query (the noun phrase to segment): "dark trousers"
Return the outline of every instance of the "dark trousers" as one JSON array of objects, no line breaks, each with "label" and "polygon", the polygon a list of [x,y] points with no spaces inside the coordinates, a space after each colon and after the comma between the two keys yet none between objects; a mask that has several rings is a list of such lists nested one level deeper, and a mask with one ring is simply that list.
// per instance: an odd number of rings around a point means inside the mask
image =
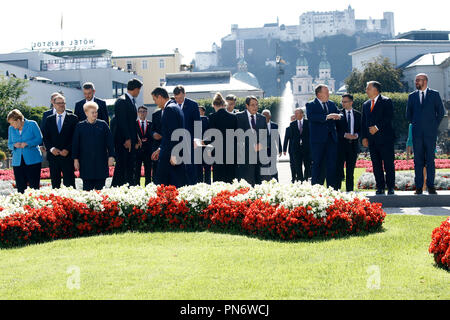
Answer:
[{"label": "dark trousers", "polygon": [[130,152],[121,144],[116,143],[115,147],[116,157],[116,165],[114,171],[112,183],[112,187],[116,187],[121,186],[127,183],[131,186],[136,185],[136,182],[134,177],[136,157],[136,153],[134,148],[132,147]]},{"label": "dark trousers", "polygon": [[153,161],[152,159],[152,180],[154,184],[156,179],[156,174],[158,165],[158,161]]},{"label": "dark trousers", "polygon": [[336,190],[339,190],[341,187],[342,181],[344,177],[344,162],[346,167],[345,171],[346,187],[346,191],[354,191],[354,171],[357,159],[358,153],[358,140],[351,140],[354,142],[347,142],[350,140],[346,140],[339,143],[338,148],[337,173],[336,171]]},{"label": "dark trousers", "polygon": [[[309,153],[304,151],[303,147],[302,147],[298,150],[297,150],[292,153],[294,166],[295,170],[295,175],[294,180],[296,181],[300,181],[302,182],[308,180],[308,179],[311,175],[311,159]],[[303,169],[304,166],[304,171]]]},{"label": "dark trousers", "polygon": [[140,185],[141,172],[141,168],[143,164],[144,165],[145,185],[147,185],[151,183],[152,179],[152,165],[151,154],[148,152],[137,151],[136,156],[135,173],[136,185]]},{"label": "dark trousers", "polygon": [[202,183],[211,184],[211,165],[204,164],[200,166],[197,166],[198,173],[197,171],[197,173],[198,183]]},{"label": "dark trousers", "polygon": [[415,171],[415,182],[416,188],[422,188],[424,183],[423,169],[426,165],[427,181],[427,188],[434,188],[435,178],[435,157],[436,141],[436,137],[425,137],[422,133],[421,135],[413,136],[414,165]]},{"label": "dark trousers", "polygon": [[16,183],[16,187],[19,193],[24,193],[24,192],[28,185],[33,189],[40,189],[40,183],[41,163],[34,164],[30,165],[26,165],[24,161],[23,157],[22,157],[20,166],[14,166],[13,169],[14,174]]},{"label": "dark trousers", "polygon": [[169,161],[161,161],[161,158],[159,161],[155,179],[156,184],[168,186],[171,185],[179,188],[187,185],[187,177],[185,165],[183,164],[172,166]]},{"label": "dark trousers", "polygon": [[311,143],[312,162],[312,184],[323,184],[324,180],[321,174],[322,168],[326,163],[326,176],[327,186],[335,188],[336,186],[336,173],[337,151],[337,144],[332,138],[331,134],[329,134],[326,143]]},{"label": "dark trousers", "polygon": [[106,179],[83,179],[83,190],[86,191],[97,190],[101,190],[105,185],[105,183]]},{"label": "dark trousers", "polygon": [[214,182],[219,181],[227,183],[232,183],[233,179],[237,178],[236,177],[236,165],[232,164],[214,164],[213,167],[213,180]]},{"label": "dark trousers", "polygon": [[71,187],[75,188],[75,184],[74,163],[72,157],[52,156],[49,155],[48,159],[49,161],[50,176],[51,180],[52,188],[56,189],[61,187],[61,173],[63,176],[63,182],[64,186],[68,187],[73,186]]},{"label": "dark trousers", "polygon": [[243,165],[239,165],[238,168],[238,175],[239,179],[243,179],[247,181],[250,185],[254,186],[256,184],[260,184],[261,182],[261,165],[259,164],[247,164]]},{"label": "dark trousers", "polygon": [[291,182],[294,183],[295,183],[297,175],[295,164],[295,160],[293,154],[294,153],[289,153],[289,158],[291,174]]},{"label": "dark trousers", "polygon": [[[386,144],[369,144],[369,150],[376,182],[376,188],[384,190],[386,185],[388,189],[395,189],[395,180],[394,147],[394,142]],[[384,172],[385,170],[386,174],[386,179]],[[383,163],[384,165],[384,171],[383,170]]]}]

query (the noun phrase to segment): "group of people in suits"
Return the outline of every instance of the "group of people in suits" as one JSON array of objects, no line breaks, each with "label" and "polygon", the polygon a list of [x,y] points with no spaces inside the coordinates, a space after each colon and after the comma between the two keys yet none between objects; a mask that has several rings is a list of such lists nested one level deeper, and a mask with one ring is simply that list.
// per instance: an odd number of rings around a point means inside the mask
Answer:
[{"label": "group of people in suits", "polygon": [[[131,79],[127,85],[127,92],[115,101],[114,116],[110,122],[105,101],[96,97],[93,83],[84,83],[83,88],[84,99],[75,104],[74,113],[67,109],[65,97],[58,92],[51,96],[52,108],[43,114],[40,129],[36,122],[26,119],[19,110],[12,110],[6,118],[9,123],[8,146],[12,151],[12,159],[18,192],[24,192],[27,186],[39,188],[42,153],[47,152],[52,188],[58,188],[62,185],[75,187],[75,170],[79,170],[84,190],[103,189],[111,166],[115,164],[112,186],[139,185],[143,164],[146,184],[151,182],[179,187],[204,182],[218,181],[231,182],[235,178],[244,179],[253,186],[265,180],[278,179],[276,167],[277,157],[289,151],[292,176],[292,182],[311,179],[312,184],[324,184],[339,190],[345,175],[346,191],[353,191],[355,166],[361,144],[369,149],[376,182],[376,194],[394,194],[395,185],[393,109],[393,101],[381,94],[381,84],[376,81],[368,82],[365,90],[369,99],[362,105],[362,114],[353,108],[353,96],[347,93],[342,96],[342,111],[330,99],[327,85],[318,85],[315,90],[316,98],[306,104],[306,117],[303,108],[297,108],[286,131],[283,146],[279,136],[278,125],[272,121],[269,109],[258,114],[258,98],[249,95],[245,100],[246,109],[240,112],[235,111],[236,97],[231,95],[225,98],[218,92],[213,99],[214,113],[206,116],[206,109],[187,97],[183,86],[175,87],[172,98],[163,87],[155,88],[151,93],[158,110],[152,114],[150,122],[147,107],[135,105],[143,84],[139,79]],[[410,94],[405,115],[411,124],[416,180],[416,194],[422,194],[426,171],[426,184],[429,194],[437,194],[434,185],[435,168],[434,160],[438,127],[445,113],[439,92],[428,88],[428,76],[420,73],[415,79],[417,91]]]},{"label": "group of people in suits", "polygon": [[[322,184],[326,181],[328,186],[339,190],[345,177],[346,191],[354,191],[354,171],[360,148],[360,143],[369,150],[376,182],[376,195],[383,195],[386,191],[390,195],[395,194],[395,177],[394,148],[395,134],[393,126],[394,107],[391,99],[382,95],[381,83],[369,80],[366,87],[366,93],[369,99],[363,104],[361,113],[353,108],[353,97],[350,93],[342,95],[342,110],[338,110],[334,102],[329,101],[329,88],[325,85],[318,85],[315,90],[316,98],[306,104],[307,120],[302,109],[297,108],[285,133],[283,153],[289,152],[292,177],[292,182],[309,180],[310,175],[312,184]],[[428,88],[428,75],[418,74],[415,81],[417,90],[409,95],[406,116],[410,124],[412,136],[410,140],[414,150],[415,180],[416,189],[415,194],[422,194],[425,184],[429,194],[437,194],[434,184],[435,172],[435,155],[438,127],[445,113],[442,101],[438,92]],[[424,185],[424,174],[427,178]]]}]

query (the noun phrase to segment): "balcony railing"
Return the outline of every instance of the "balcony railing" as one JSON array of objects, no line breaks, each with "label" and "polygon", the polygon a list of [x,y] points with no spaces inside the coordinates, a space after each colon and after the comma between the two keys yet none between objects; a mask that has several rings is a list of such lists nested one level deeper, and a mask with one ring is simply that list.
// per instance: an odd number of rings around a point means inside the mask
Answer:
[{"label": "balcony railing", "polygon": [[41,60],[41,71],[50,71],[71,70],[94,69],[99,69],[112,68],[111,58],[106,58],[101,57],[97,58],[76,58],[72,59],[50,60]]}]

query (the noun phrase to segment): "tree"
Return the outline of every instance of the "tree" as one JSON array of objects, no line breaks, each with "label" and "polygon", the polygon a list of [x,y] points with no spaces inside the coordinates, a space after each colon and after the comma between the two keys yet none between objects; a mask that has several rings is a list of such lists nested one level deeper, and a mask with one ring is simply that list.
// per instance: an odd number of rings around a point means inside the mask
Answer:
[{"label": "tree", "polygon": [[345,81],[347,88],[347,92],[352,93],[361,93],[365,92],[366,82],[374,80],[380,82],[384,91],[393,92],[403,92],[403,85],[401,81],[402,75],[402,70],[395,68],[388,58],[377,57],[374,61],[363,63],[364,69],[362,72],[356,69],[354,69]]},{"label": "tree", "polygon": [[39,124],[43,114],[49,107],[41,107],[33,108],[28,105],[24,96],[26,93],[27,80],[16,78],[0,76],[0,138],[7,139],[8,137],[8,129],[9,125],[6,119],[9,112],[14,109],[20,110],[27,119],[37,121]]}]

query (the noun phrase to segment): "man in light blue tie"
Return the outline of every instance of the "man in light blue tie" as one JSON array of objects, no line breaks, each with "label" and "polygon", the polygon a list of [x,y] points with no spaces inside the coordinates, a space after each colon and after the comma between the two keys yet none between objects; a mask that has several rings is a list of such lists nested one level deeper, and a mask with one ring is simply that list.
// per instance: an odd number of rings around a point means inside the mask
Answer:
[{"label": "man in light blue tie", "polygon": [[59,188],[61,184],[61,173],[63,176],[63,184],[68,187],[70,186],[75,187],[74,163],[71,156],[73,134],[74,134],[76,124],[78,123],[78,117],[72,113],[68,113],[65,108],[66,106],[65,98],[59,95],[54,98],[55,114],[48,117],[43,128],[43,139],[45,147],[49,151],[47,157],[48,157],[50,172],[50,176],[52,184],[52,188]]}]

